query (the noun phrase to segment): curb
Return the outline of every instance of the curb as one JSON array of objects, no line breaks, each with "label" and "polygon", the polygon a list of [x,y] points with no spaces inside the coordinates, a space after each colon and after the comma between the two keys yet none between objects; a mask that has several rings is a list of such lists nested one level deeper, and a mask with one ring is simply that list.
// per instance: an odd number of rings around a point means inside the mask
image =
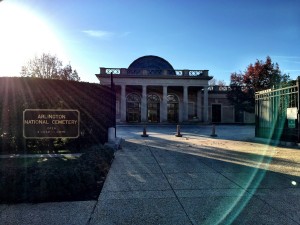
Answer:
[{"label": "curb", "polygon": [[118,149],[119,150],[122,148],[121,145],[124,140],[123,138],[116,137],[115,140],[111,141],[105,143],[104,146],[106,146],[111,147],[114,151],[115,153]]},{"label": "curb", "polygon": [[271,139],[261,138],[255,137],[254,140],[260,142],[267,144],[278,146],[292,147],[299,148],[300,150],[300,143],[293,142],[283,141],[269,140]]}]

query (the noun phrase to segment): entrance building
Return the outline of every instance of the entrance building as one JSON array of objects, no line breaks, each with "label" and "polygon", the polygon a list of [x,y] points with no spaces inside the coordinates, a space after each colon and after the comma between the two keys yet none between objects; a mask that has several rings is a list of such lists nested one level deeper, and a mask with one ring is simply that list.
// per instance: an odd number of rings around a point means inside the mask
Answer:
[{"label": "entrance building", "polygon": [[144,56],[136,60],[127,68],[108,68],[100,67],[100,74],[96,74],[99,80],[101,85],[111,85],[110,75],[112,74],[117,94],[117,122],[140,123],[170,123],[183,122],[193,120],[208,122],[208,81],[213,78],[208,75],[208,70],[175,70],[169,62],[162,58],[157,56]]},{"label": "entrance building", "polygon": [[[174,69],[170,63],[161,57],[149,55],[141,57],[132,62],[128,68],[110,68],[100,67],[100,73],[96,75],[99,80],[101,85],[111,86],[111,75],[113,79],[116,89],[116,117],[118,123],[178,123],[182,122],[223,123],[234,123],[236,117],[234,107],[229,102],[226,96],[228,87],[211,87],[208,83],[213,77],[209,75],[209,71],[200,69],[195,70],[183,69]],[[243,112],[243,121],[252,122],[252,115],[248,116]]]}]

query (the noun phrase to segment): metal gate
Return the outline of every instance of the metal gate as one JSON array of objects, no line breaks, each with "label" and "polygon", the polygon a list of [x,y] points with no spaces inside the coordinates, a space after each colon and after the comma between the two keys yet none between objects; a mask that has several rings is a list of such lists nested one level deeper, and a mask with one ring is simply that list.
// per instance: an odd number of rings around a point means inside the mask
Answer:
[{"label": "metal gate", "polygon": [[[281,141],[286,141],[299,142],[299,103],[299,77],[295,85],[292,85],[287,87],[276,89],[271,89],[260,91],[255,93],[255,113],[256,121],[255,132],[255,136],[265,138]],[[290,108],[297,112],[294,118],[288,120],[287,115],[287,111],[290,111]]]}]

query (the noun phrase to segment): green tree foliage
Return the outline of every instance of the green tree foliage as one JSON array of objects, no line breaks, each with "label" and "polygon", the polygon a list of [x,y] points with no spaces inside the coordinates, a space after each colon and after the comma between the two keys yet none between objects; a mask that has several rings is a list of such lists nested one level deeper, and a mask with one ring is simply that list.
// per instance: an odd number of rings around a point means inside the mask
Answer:
[{"label": "green tree foliage", "polygon": [[235,107],[236,111],[241,111],[254,112],[255,101],[254,96],[255,92],[268,89],[284,86],[290,82],[290,77],[286,74],[282,74],[277,63],[274,64],[269,56],[267,56],[266,61],[258,60],[253,64],[249,65],[244,73],[232,73],[230,79],[230,90],[227,95],[227,96],[230,101]]},{"label": "green tree foliage", "polygon": [[36,56],[32,59],[27,62],[27,65],[23,66],[22,67],[21,72],[21,76],[24,77],[31,77],[47,79],[54,79],[67,80],[80,81],[80,78],[76,70],[73,70],[70,64],[63,66],[62,61],[61,61],[54,55],[43,53],[40,57]]}]

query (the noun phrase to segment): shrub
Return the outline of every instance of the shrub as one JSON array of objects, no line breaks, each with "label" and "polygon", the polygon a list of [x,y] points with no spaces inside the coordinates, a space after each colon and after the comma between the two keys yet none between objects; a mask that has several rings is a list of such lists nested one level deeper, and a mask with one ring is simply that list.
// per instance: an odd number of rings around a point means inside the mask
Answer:
[{"label": "shrub", "polygon": [[32,202],[66,201],[97,199],[111,164],[113,157],[113,150],[108,147],[99,145],[90,148],[83,154],[79,158],[65,161],[60,158],[51,158],[41,164],[37,161],[28,166],[22,166],[7,164],[12,166],[0,166],[0,203]]},{"label": "shrub", "polygon": [[[115,116],[111,111],[115,104],[112,100],[113,97],[110,88],[96,84],[81,82],[58,80],[52,80],[33,78],[15,78],[0,77],[0,153],[22,153],[27,152],[48,153],[48,151],[56,151],[60,149],[68,148],[72,152],[79,151],[83,148],[96,144],[104,144],[108,138],[108,128],[114,126]],[[23,111],[26,109],[72,109],[80,111],[80,138],[63,140],[56,139],[24,140],[23,135]]]}]

